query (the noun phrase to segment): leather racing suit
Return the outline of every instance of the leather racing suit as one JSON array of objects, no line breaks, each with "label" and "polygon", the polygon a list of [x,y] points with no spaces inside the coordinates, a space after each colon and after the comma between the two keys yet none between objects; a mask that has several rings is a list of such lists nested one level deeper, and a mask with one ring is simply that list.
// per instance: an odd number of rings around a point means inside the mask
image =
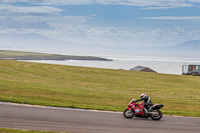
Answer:
[{"label": "leather racing suit", "polygon": [[144,106],[147,108],[145,109],[150,109],[150,106],[153,106],[153,102],[151,100],[148,96],[144,96],[144,97],[135,101],[136,102],[144,100]]}]

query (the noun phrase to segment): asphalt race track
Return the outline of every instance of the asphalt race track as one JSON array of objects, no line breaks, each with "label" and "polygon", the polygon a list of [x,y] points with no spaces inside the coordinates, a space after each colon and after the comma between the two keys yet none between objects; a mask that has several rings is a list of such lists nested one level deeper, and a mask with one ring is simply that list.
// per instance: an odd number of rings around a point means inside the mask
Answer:
[{"label": "asphalt race track", "polygon": [[37,130],[50,131],[67,132],[80,133],[200,133],[200,118],[186,117],[179,117],[165,116],[159,121],[154,121],[150,119],[135,118],[129,119],[125,119],[121,113],[103,112],[93,111],[79,110],[59,108],[44,107],[34,106],[21,105],[9,103],[0,103],[0,127],[8,128],[23,129]]}]

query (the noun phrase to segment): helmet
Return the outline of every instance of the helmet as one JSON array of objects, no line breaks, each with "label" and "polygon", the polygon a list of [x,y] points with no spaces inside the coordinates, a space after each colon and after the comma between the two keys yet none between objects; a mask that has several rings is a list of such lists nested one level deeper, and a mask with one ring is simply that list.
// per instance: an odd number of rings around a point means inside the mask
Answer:
[{"label": "helmet", "polygon": [[140,97],[143,98],[147,95],[143,93],[143,95],[142,93]]}]

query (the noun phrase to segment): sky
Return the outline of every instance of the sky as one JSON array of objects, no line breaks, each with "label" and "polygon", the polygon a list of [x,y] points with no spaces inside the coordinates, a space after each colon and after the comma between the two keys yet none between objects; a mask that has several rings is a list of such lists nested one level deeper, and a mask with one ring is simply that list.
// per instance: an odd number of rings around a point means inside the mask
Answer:
[{"label": "sky", "polygon": [[36,33],[45,36],[65,41],[86,45],[95,44],[99,44],[113,46],[141,47],[164,46],[173,45],[187,41],[200,40],[200,0],[0,0],[0,34],[15,34]]}]

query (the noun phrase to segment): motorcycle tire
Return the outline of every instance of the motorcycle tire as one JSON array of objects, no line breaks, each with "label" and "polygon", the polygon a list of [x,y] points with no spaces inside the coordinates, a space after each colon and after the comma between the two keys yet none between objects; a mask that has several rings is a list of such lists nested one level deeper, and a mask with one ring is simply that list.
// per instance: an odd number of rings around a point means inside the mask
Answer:
[{"label": "motorcycle tire", "polygon": [[155,111],[159,114],[157,115],[152,115],[150,116],[152,120],[160,120],[162,117],[162,112],[159,110],[155,110],[152,112],[156,112]]},{"label": "motorcycle tire", "polygon": [[124,110],[123,115],[124,117],[129,119],[133,117],[135,114],[134,110],[129,110],[128,108]]}]

